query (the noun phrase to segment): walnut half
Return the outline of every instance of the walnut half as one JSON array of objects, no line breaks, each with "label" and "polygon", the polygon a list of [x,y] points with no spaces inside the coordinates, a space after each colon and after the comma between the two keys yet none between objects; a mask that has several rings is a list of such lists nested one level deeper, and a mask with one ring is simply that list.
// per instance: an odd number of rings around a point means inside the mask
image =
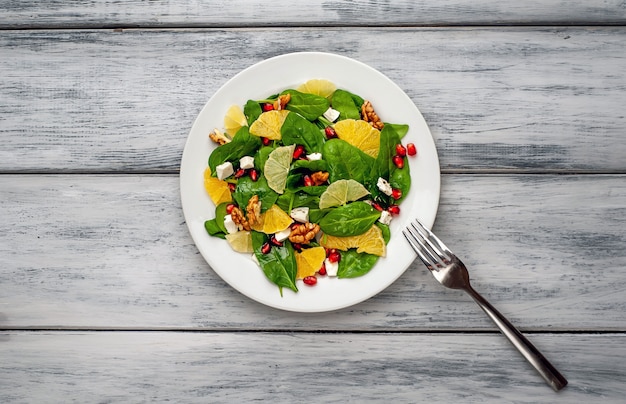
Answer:
[{"label": "walnut half", "polygon": [[297,224],[292,227],[289,239],[292,243],[307,244],[314,239],[316,235],[320,230],[320,228],[318,224],[308,222],[308,223]]},{"label": "walnut half", "polygon": [[369,123],[373,127],[379,130],[383,129],[384,125],[374,110],[373,106],[369,101],[365,101],[361,108],[361,113],[363,120]]}]

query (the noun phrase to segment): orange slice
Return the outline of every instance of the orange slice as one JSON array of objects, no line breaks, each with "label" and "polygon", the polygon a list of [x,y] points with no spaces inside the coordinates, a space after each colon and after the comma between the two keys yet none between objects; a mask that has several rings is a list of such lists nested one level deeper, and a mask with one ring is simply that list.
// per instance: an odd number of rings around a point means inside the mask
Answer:
[{"label": "orange slice", "polygon": [[270,111],[264,112],[250,125],[250,134],[260,137],[264,137],[273,140],[279,140],[282,138],[281,133],[281,128],[289,111],[287,110],[274,110]]},{"label": "orange slice", "polygon": [[226,133],[232,137],[242,128],[240,127],[247,126],[247,120],[241,108],[237,105],[232,105],[227,111],[224,120],[224,128]]},{"label": "orange slice", "polygon": [[273,205],[261,216],[261,220],[252,226],[253,230],[269,234],[273,234],[284,230],[293,223],[293,219],[277,205]]},{"label": "orange slice", "polygon": [[378,154],[380,142],[380,131],[374,128],[368,123],[362,120],[346,119],[338,122],[333,126],[338,137],[361,150],[372,157],[376,158]]},{"label": "orange slice", "polygon": [[386,245],[383,237],[382,232],[378,226],[374,224],[369,230],[364,233],[357,236],[339,237],[323,234],[320,239],[320,244],[326,248],[333,248],[345,251],[351,248],[357,248],[358,253],[362,252],[384,257],[386,254]]},{"label": "orange slice", "polygon": [[324,247],[320,247],[316,247],[305,249],[300,253],[295,253],[297,268],[297,272],[296,279],[302,279],[308,276],[313,276],[321,267],[326,257],[326,253]]},{"label": "orange slice", "polygon": [[336,90],[335,84],[328,80],[322,79],[311,79],[299,86],[296,90],[304,93],[308,93],[324,97],[329,99]]},{"label": "orange slice", "polygon": [[227,182],[211,176],[211,171],[208,166],[204,172],[204,185],[205,189],[213,202],[216,206],[222,203],[227,202],[231,202],[232,200],[230,189]]}]

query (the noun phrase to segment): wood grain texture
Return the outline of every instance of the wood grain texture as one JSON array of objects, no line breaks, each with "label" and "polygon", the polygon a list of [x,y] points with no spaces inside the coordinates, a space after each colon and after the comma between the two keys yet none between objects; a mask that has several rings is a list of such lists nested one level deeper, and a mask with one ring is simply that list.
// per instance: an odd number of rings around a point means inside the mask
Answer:
[{"label": "wood grain texture", "polygon": [[345,28],[154,30],[74,30],[0,31],[0,159],[0,172],[176,172],[185,140],[197,113],[213,93],[237,72],[268,57],[295,51],[330,51],[355,58],[383,72],[404,89],[424,114],[437,142],[443,171],[475,170],[626,172],[626,144],[624,140],[626,90],[626,31],[619,27],[593,28]]},{"label": "wood grain texture", "polygon": [[224,403],[257,401],[279,403],[441,402],[486,403],[621,403],[625,394],[626,365],[622,359],[626,354],[626,337],[620,334],[596,335],[535,335],[531,338],[569,380],[569,385],[559,393],[554,393],[501,335],[453,334],[449,335],[427,334],[209,333],[155,332],[4,332],[0,337],[0,373],[0,399],[3,403],[58,402],[201,402]]},{"label": "wood grain texture", "polygon": [[315,0],[295,3],[285,0],[269,1],[247,0],[215,1],[209,2],[197,0],[142,1],[136,0],[122,2],[110,0],[103,1],[87,0],[72,1],[56,0],[41,1],[28,0],[24,1],[5,1],[0,6],[1,15],[0,28],[115,26],[142,26],[146,27],[181,26],[245,26],[318,26],[337,25],[341,26],[402,25],[459,25],[522,24],[616,24],[626,22],[626,9],[622,0],[591,0],[584,2],[560,0],[532,0],[521,2],[511,0],[499,1],[489,0],[465,1],[461,0],[423,1],[400,0],[386,1]]},{"label": "wood grain texture", "polygon": [[[177,176],[55,175],[4,175],[0,177],[0,297],[1,328],[159,329],[365,331],[490,330],[495,329],[475,304],[461,292],[444,289],[416,262],[399,280],[381,294],[361,304],[333,313],[308,315],[278,311],[253,302],[224,283],[201,258],[188,233],[180,205]],[[440,208],[434,229],[469,267],[474,286],[522,330],[539,331],[626,331],[625,271],[626,176],[490,175],[444,175]]]}]

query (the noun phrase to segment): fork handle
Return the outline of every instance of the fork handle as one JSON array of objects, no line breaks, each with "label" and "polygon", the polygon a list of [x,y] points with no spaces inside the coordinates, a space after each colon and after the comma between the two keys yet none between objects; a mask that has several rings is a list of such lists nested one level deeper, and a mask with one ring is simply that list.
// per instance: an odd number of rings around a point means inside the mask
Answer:
[{"label": "fork handle", "polygon": [[555,391],[559,391],[566,386],[568,382],[560,373],[522,333],[518,330],[497,310],[484,298],[477,292],[473,288],[469,287],[466,291],[475,301],[487,315],[491,318],[501,331],[539,373],[544,379]]}]

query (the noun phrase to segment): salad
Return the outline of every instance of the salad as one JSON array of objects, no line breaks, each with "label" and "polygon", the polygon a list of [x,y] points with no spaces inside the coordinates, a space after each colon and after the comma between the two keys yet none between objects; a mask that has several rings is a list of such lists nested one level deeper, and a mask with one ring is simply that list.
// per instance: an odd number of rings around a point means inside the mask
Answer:
[{"label": "salad", "polygon": [[402,139],[409,129],[405,124],[383,122],[370,102],[323,79],[312,79],[296,88],[290,88],[261,100],[248,100],[244,106],[232,105],[225,114],[223,130],[216,129],[208,135],[217,145],[210,155],[204,174],[204,186],[215,206],[215,218],[205,221],[205,228],[209,235],[225,239],[234,251],[251,254],[269,281],[276,284],[282,296],[284,287],[297,292],[299,282],[313,287],[320,276],[351,278],[366,275],[381,257],[385,257],[390,235],[389,224],[400,212],[400,204],[412,184],[407,160],[418,153],[413,143],[402,144]]}]

